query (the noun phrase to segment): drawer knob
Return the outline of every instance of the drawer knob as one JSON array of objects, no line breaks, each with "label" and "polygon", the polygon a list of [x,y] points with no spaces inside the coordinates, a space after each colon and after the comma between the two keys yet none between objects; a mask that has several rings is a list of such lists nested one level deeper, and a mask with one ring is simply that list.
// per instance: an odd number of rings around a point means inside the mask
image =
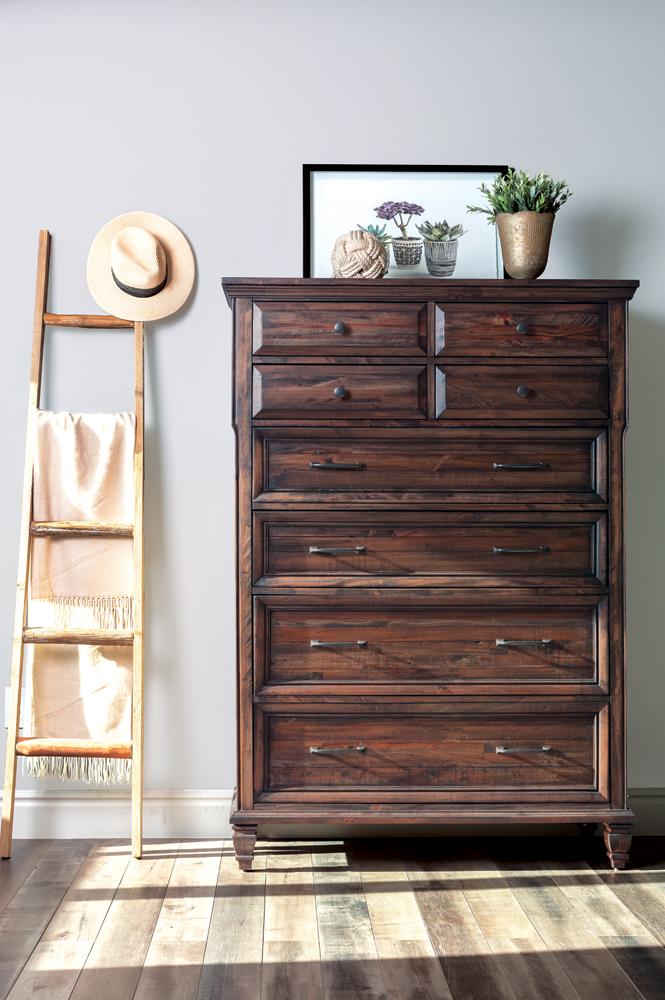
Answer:
[{"label": "drawer knob", "polygon": [[365,753],[368,748],[364,745],[358,745],[354,747],[345,747],[337,748],[333,747],[327,748],[316,746],[310,746],[309,751],[312,754],[330,754]]},{"label": "drawer knob", "polygon": [[496,746],[495,750],[497,754],[511,754],[534,753],[547,753],[552,751],[552,747],[549,745],[542,745],[535,747],[516,747]]},{"label": "drawer knob", "polygon": [[362,554],[366,552],[366,546],[342,547],[333,547],[309,546],[308,550],[309,554],[319,554],[332,555],[345,554],[349,553]]},{"label": "drawer knob", "polygon": [[367,640],[345,641],[335,641],[314,639],[310,641],[310,647],[315,648],[357,648],[366,649],[368,644]]},{"label": "drawer knob", "polygon": [[308,466],[312,469],[321,470],[356,470],[354,471],[363,470],[366,468],[365,464],[360,462],[342,462],[328,461],[324,462],[314,461],[310,461]]},{"label": "drawer knob", "polygon": [[346,328],[345,324],[341,321],[336,321],[333,327],[333,332],[339,334],[344,333]]},{"label": "drawer knob", "polygon": [[498,647],[547,647],[552,645],[552,639],[537,639],[533,640],[525,639],[496,639],[494,644]]},{"label": "drawer knob", "polygon": [[529,325],[527,321],[519,321],[516,326],[516,332],[519,334],[529,334]]},{"label": "drawer knob", "polygon": [[529,396],[531,391],[529,386],[523,384],[518,386],[515,391],[517,395],[523,398]]},{"label": "drawer knob", "polygon": [[550,551],[549,546],[545,545],[528,548],[515,547],[517,548],[498,546],[493,546],[493,554],[506,554],[510,555],[517,554],[528,554],[547,553]]},{"label": "drawer knob", "polygon": [[342,386],[337,386],[334,390],[334,396],[339,399],[344,399],[347,397],[348,393],[347,389]]},{"label": "drawer knob", "polygon": [[532,463],[509,463],[493,462],[493,470],[498,471],[502,470],[507,471],[543,471],[551,469],[549,463],[542,462]]}]

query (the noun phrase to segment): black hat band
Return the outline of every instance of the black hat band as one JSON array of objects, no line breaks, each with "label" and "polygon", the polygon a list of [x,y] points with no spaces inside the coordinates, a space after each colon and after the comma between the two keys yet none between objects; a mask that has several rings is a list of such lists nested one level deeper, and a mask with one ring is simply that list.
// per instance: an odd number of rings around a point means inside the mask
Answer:
[{"label": "black hat band", "polygon": [[153,288],[147,289],[140,289],[126,284],[120,281],[111,267],[111,272],[114,282],[123,292],[137,298],[148,298],[157,294],[163,290],[168,280],[168,268],[167,268],[164,278],[158,285]]}]

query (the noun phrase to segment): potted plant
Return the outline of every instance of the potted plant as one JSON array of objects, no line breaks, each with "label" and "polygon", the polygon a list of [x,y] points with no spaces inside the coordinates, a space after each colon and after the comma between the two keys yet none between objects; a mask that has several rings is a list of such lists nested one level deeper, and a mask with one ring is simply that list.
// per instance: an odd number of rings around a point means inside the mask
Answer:
[{"label": "potted plant", "polygon": [[408,236],[407,228],[413,216],[422,214],[424,210],[422,206],[405,201],[399,202],[387,201],[374,209],[379,220],[394,221],[402,236],[392,239],[393,254],[395,263],[398,267],[413,266],[419,264],[422,256],[422,241],[417,237]]},{"label": "potted plant", "polygon": [[386,263],[385,264],[384,277],[388,270],[390,263],[390,253],[391,237],[386,231],[386,227],[385,223],[380,226],[369,223],[366,227],[358,224],[359,229],[377,239],[385,252]]},{"label": "potted plant", "polygon": [[424,244],[426,265],[429,273],[433,276],[440,277],[450,277],[454,273],[457,257],[458,241],[464,234],[462,223],[450,227],[446,220],[431,223],[426,219],[422,225],[415,224],[422,237]]},{"label": "potted plant", "polygon": [[500,239],[504,266],[510,277],[527,279],[536,278],[543,273],[547,263],[552,229],[555,215],[572,194],[566,181],[555,181],[548,175],[541,172],[531,177],[525,172],[511,169],[504,175],[499,175],[489,188],[484,183],[479,189],[486,199],[489,207],[467,206],[468,212],[480,212],[488,215],[490,224],[497,224]]}]

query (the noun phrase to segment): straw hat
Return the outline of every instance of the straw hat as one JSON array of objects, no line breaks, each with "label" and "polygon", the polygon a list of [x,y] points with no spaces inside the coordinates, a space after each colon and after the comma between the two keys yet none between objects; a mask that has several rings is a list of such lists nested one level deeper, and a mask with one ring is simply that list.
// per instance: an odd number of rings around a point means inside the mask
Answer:
[{"label": "straw hat", "polygon": [[194,257],[188,241],[179,229],[163,217],[150,213],[137,211],[124,214],[109,221],[97,234],[90,249],[87,265],[87,280],[90,291],[98,305],[112,315],[128,320],[156,320],[172,314],[184,304],[192,290],[195,272]]}]

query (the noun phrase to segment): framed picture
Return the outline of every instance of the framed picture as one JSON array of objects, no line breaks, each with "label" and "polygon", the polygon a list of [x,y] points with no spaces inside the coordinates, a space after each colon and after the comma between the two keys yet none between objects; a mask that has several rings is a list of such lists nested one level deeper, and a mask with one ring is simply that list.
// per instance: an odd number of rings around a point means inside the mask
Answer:
[{"label": "framed picture", "polygon": [[[506,174],[506,165],[465,166],[335,165],[304,164],[303,169],[303,277],[332,277],[331,254],[336,239],[347,231],[369,226],[385,226],[383,238],[390,237],[389,266],[386,277],[452,276],[456,278],[482,278],[503,277],[504,273],[496,227],[488,224],[486,215],[467,212],[467,205],[484,204],[478,189],[483,182],[489,186],[498,174]],[[416,224],[444,222],[451,226],[462,224],[464,231],[455,248],[456,255],[451,273],[449,264],[438,267],[433,257],[448,253],[450,249],[422,243]],[[399,213],[390,219],[391,207],[377,214],[377,210],[387,203],[394,205],[401,202],[420,211]]]}]

